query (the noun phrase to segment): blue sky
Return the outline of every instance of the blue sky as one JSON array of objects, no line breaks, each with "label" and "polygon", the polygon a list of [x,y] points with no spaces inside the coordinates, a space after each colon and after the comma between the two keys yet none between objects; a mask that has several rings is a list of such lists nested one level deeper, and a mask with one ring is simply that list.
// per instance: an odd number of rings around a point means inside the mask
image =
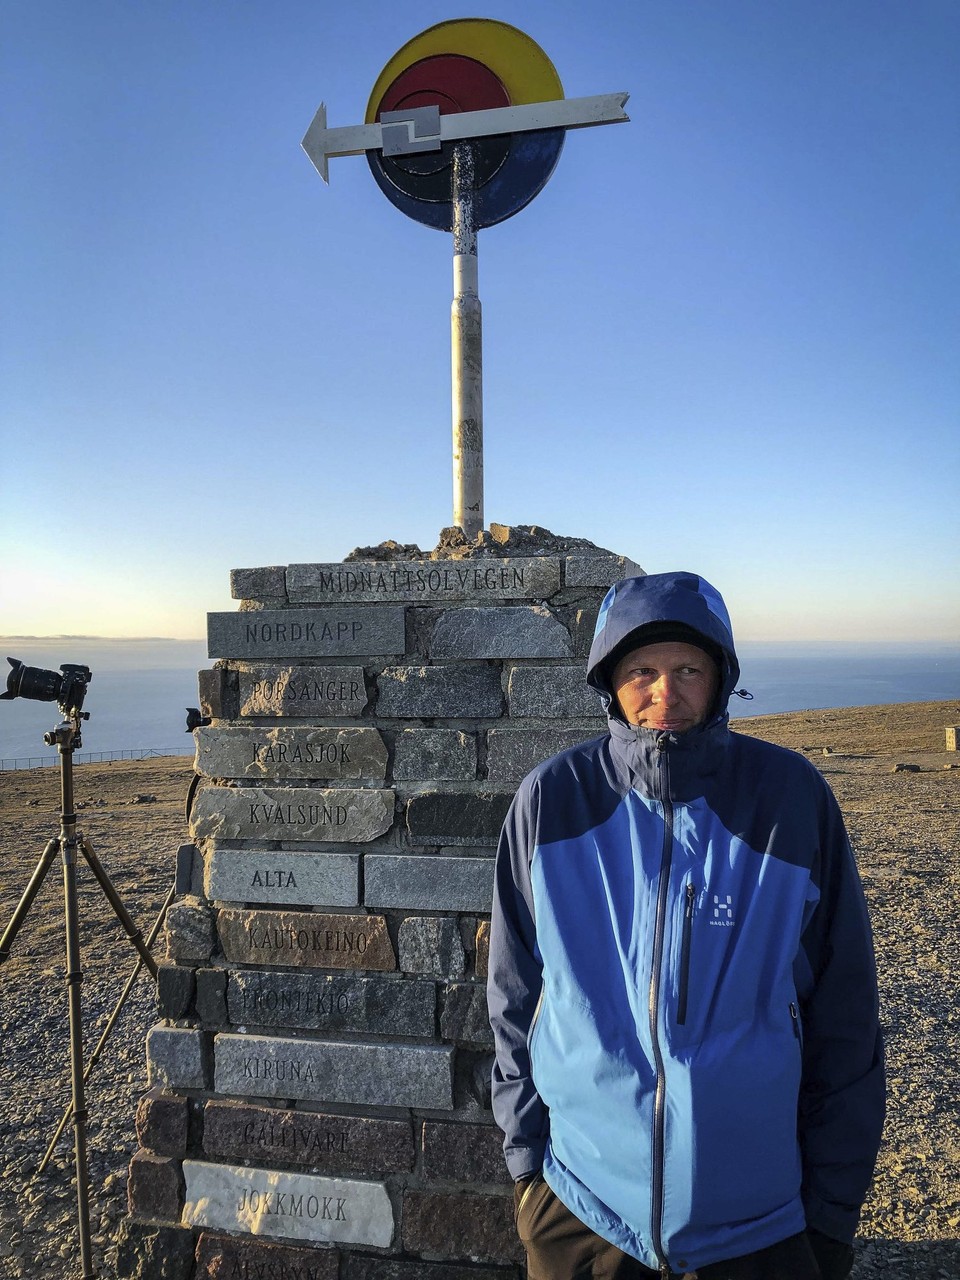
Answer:
[{"label": "blue sky", "polygon": [[0,18],[0,291],[3,301],[0,365],[0,629],[8,634],[203,635],[206,611],[229,609],[230,568],[339,559],[355,546],[392,538],[430,548],[451,518],[449,334],[451,238],[406,219],[380,194],[361,158],[334,159],[326,188],[298,145],[321,99],[332,126],[359,123],[378,71],[404,42],[437,20],[480,15],[519,25],[546,50],[570,97],[629,90],[631,124],[572,132],[548,187],[522,214],[480,234],[480,290],[484,308],[486,518],[590,538],[655,570],[693,568],[722,588],[743,639],[950,639],[958,634],[957,480],[960,475],[958,346],[960,7],[952,0],[635,0],[631,3],[504,3],[464,11],[428,0],[364,0],[348,5],[258,0],[7,0]]}]

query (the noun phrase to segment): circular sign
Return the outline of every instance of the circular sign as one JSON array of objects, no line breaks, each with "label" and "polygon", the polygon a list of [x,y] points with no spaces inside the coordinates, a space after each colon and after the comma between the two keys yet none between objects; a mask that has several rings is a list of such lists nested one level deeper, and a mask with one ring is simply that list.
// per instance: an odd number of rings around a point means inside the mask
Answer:
[{"label": "circular sign", "polygon": [[[382,112],[436,105],[441,115],[563,99],[563,89],[555,68],[540,47],[522,32],[508,24],[486,19],[460,19],[437,24],[410,40],[387,63],[373,87],[364,121],[378,122]],[[475,162],[474,220],[477,228],[495,225],[522,209],[543,189],[559,158],[565,131],[557,128],[527,132],[496,134],[470,140]],[[452,228],[451,188],[454,144],[446,143],[438,150],[390,157],[368,150],[367,161],[380,188],[398,209],[423,224],[446,231]]]}]

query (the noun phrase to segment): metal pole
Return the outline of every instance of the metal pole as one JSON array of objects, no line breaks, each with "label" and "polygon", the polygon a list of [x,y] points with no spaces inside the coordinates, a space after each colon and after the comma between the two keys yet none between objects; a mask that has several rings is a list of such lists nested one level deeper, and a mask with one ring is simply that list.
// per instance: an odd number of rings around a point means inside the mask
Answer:
[{"label": "metal pole", "polygon": [[452,189],[453,225],[453,266],[454,294],[451,312],[453,465],[453,524],[460,527],[468,538],[473,539],[484,528],[483,490],[482,335],[481,304],[478,295],[477,236],[474,215],[474,155],[470,142],[459,142],[454,146]]}]

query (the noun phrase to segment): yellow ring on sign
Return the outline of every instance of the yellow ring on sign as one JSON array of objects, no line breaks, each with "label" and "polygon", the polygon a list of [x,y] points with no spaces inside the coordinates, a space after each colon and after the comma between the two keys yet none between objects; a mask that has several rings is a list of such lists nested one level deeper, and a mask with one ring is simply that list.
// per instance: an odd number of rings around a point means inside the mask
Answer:
[{"label": "yellow ring on sign", "polygon": [[386,91],[396,78],[410,66],[426,57],[447,54],[465,55],[483,64],[496,74],[506,89],[512,105],[561,100],[564,96],[561,82],[554,66],[542,49],[527,35],[511,25],[490,19],[455,19],[434,25],[408,41],[388,62],[376,80],[367,105],[365,123],[374,123],[379,105]]}]

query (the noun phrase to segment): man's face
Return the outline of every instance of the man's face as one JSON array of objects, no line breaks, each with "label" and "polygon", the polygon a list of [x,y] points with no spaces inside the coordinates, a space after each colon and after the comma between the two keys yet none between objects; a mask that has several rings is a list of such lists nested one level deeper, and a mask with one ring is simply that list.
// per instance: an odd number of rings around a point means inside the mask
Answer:
[{"label": "man's face", "polygon": [[668,641],[643,646],[631,651],[615,667],[611,683],[622,712],[628,723],[646,728],[680,733],[699,725],[704,721],[714,702],[719,680],[716,665],[706,652],[690,644]]}]

